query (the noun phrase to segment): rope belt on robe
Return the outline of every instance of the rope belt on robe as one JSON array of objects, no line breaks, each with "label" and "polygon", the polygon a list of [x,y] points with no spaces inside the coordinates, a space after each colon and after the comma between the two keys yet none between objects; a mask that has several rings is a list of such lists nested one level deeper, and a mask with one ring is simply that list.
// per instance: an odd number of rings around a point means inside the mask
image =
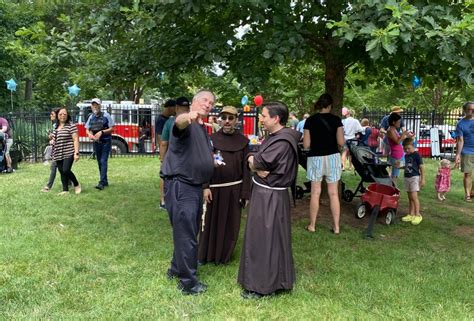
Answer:
[{"label": "rope belt on robe", "polygon": [[[244,181],[242,180],[238,180],[240,181],[235,181],[231,182],[216,184],[212,184],[208,187],[212,188],[227,187],[237,185],[242,183]],[[205,217],[207,209],[207,205],[206,201],[204,201],[203,206],[203,211],[201,219],[202,221],[202,232],[204,231],[205,225]]]},{"label": "rope belt on robe", "polygon": [[253,178],[255,177],[252,177],[252,181],[257,185],[268,189],[275,190],[285,190],[289,187],[270,187],[270,186],[259,183]]}]

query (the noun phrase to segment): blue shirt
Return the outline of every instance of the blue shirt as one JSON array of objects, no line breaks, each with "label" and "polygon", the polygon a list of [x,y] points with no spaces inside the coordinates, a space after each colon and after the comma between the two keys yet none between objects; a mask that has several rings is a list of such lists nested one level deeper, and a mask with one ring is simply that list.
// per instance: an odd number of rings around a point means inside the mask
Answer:
[{"label": "blue shirt", "polygon": [[371,127],[366,127],[362,135],[361,133],[360,139],[359,139],[361,143],[365,146],[369,146],[368,143],[369,136],[371,135],[372,131]]},{"label": "blue shirt", "polygon": [[463,137],[464,145],[463,143],[463,148],[461,152],[461,154],[468,154],[473,155],[474,153],[474,119],[466,120],[468,119],[462,119],[457,123],[456,130],[457,137]]},{"label": "blue shirt", "polygon": [[304,127],[306,120],[307,119],[305,119],[301,120],[298,124],[297,123],[296,130],[302,133],[303,135],[304,131]]}]

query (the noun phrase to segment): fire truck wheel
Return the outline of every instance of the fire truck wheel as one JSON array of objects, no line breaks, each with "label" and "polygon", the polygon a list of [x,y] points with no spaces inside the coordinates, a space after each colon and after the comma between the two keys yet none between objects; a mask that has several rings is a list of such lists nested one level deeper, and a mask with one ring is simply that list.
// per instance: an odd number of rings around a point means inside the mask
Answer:
[{"label": "fire truck wheel", "polygon": [[125,144],[119,140],[113,139],[112,142],[111,151],[112,155],[118,155],[127,153],[127,149]]}]

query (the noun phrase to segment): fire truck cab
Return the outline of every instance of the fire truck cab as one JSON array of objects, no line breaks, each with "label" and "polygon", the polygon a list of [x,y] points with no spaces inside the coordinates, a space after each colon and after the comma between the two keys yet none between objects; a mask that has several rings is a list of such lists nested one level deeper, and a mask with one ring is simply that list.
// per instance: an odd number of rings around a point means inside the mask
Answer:
[{"label": "fire truck cab", "polygon": [[[136,104],[129,101],[125,101],[118,103],[111,101],[102,101],[101,110],[110,114],[115,123],[114,129],[112,135],[112,153],[116,154],[133,153],[153,153],[157,152],[155,141],[155,129],[154,131],[155,120],[161,112],[161,106],[154,104]],[[78,103],[79,112],[76,120],[79,134],[80,152],[93,152],[92,142],[86,135],[85,124],[92,111],[90,102],[86,102]]]}]

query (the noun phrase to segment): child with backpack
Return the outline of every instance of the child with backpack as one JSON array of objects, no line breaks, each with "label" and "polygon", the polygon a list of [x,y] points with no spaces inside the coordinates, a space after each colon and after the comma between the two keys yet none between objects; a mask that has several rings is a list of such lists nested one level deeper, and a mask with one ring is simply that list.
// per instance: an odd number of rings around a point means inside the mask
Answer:
[{"label": "child with backpack", "polygon": [[368,137],[368,145],[370,148],[372,152],[376,153],[380,143],[380,130],[376,126],[372,126],[370,135]]}]

